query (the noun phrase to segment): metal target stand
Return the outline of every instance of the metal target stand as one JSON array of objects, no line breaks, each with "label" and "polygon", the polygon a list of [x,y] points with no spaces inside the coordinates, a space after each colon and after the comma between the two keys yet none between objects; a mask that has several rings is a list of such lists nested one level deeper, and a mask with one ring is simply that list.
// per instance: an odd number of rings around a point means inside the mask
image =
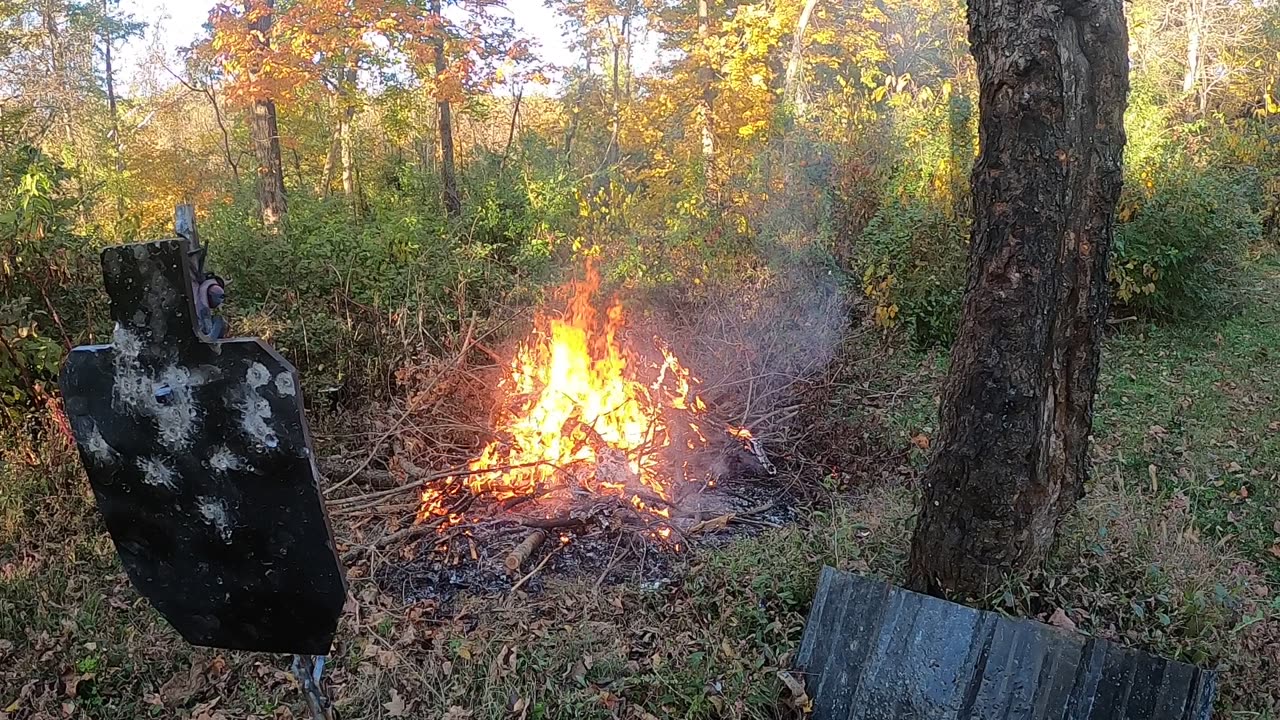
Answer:
[{"label": "metal target stand", "polygon": [[206,249],[200,244],[191,205],[177,207],[174,239],[110,247],[102,252],[103,277],[115,326],[111,344],[77,347],[69,354],[60,378],[66,413],[101,514],[132,584],[192,645],[293,655],[292,668],[314,720],[338,720],[323,684],[323,672],[346,597],[346,577],[337,554],[320,487],[297,371],[269,345],[258,338],[227,338],[227,325],[216,313],[225,296],[225,281],[205,268]]}]

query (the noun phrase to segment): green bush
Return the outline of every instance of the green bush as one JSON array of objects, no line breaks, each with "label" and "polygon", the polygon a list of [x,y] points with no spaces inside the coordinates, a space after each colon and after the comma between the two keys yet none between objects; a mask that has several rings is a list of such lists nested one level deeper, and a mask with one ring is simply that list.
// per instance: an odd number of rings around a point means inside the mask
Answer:
[{"label": "green bush", "polygon": [[873,302],[875,322],[885,328],[900,324],[908,329],[914,341],[923,345],[948,343],[954,338],[964,287],[969,227],[969,220],[951,216],[945,208],[924,200],[895,198],[884,204],[867,225],[860,237],[858,254],[865,294]]},{"label": "green bush", "polygon": [[[201,225],[201,234],[210,247],[212,269],[227,277],[233,333],[265,336],[302,368],[313,385],[379,393],[393,369],[409,354],[426,347],[439,347],[439,340],[468,322],[473,312],[484,316],[493,303],[543,269],[548,254],[540,233],[540,222],[518,175],[513,178],[492,177],[468,196],[462,217],[453,222],[413,193],[398,197],[390,193],[374,195],[358,217],[344,198],[318,198],[301,193],[291,195],[287,224],[274,235],[263,231],[250,204],[235,204],[214,209]],[[405,176],[406,188],[420,182]]]},{"label": "green bush", "polygon": [[1110,276],[1116,303],[1127,311],[1145,316],[1175,319],[1186,318],[1220,304],[1229,296],[1233,269],[1247,246],[1263,236],[1260,214],[1261,189],[1257,173],[1249,169],[1199,168],[1184,162],[1172,162],[1156,169],[1142,169],[1127,183],[1119,212],[1119,221],[1112,255]]},{"label": "green bush", "polygon": [[19,145],[0,154],[0,176],[4,190],[0,192],[0,426],[15,426],[29,419],[56,380],[65,347],[85,338],[86,330],[99,316],[94,312],[102,294],[92,286],[98,276],[92,265],[87,241],[71,231],[76,205],[69,188],[71,173],[49,155],[30,145]]}]

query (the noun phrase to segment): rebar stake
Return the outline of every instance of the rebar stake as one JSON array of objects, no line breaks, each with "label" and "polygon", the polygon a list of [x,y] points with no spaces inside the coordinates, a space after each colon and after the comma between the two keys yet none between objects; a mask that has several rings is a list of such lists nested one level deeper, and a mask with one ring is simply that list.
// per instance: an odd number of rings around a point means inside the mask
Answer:
[{"label": "rebar stake", "polygon": [[292,664],[292,672],[302,687],[305,698],[313,720],[338,720],[338,716],[331,701],[322,688],[322,678],[325,662],[325,656],[295,655]]}]

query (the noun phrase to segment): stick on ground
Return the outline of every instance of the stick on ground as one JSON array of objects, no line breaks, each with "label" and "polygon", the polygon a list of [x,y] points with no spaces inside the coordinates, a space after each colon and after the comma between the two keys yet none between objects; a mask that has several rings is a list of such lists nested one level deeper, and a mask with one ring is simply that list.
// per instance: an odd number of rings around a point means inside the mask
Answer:
[{"label": "stick on ground", "polygon": [[509,573],[516,573],[546,539],[546,533],[542,530],[535,530],[530,534],[508,554],[505,560],[505,566]]}]

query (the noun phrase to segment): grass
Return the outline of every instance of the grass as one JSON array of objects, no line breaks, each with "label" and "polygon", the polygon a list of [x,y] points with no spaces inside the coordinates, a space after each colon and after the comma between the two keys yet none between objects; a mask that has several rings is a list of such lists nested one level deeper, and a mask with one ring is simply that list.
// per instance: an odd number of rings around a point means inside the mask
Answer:
[{"label": "grass", "polygon": [[[915,501],[912,481],[924,459],[920,438],[932,434],[935,388],[943,357],[896,350],[876,365],[881,375],[835,386],[829,397],[835,421],[857,428],[859,447],[890,448],[895,465],[878,475],[859,474],[853,454],[842,458],[835,494],[820,494],[801,524],[689,556],[666,584],[601,586],[593,578],[548,579],[546,592],[516,598],[469,596],[446,614],[424,605],[404,607],[366,580],[353,580],[353,610],[344,617],[328,678],[346,718],[771,718],[795,714],[781,678],[799,639],[818,570],[823,563],[897,580],[901,575]],[[1280,703],[1280,568],[1276,478],[1280,459],[1280,257],[1269,253],[1252,262],[1247,302],[1220,322],[1178,326],[1124,325],[1107,342],[1095,433],[1094,483],[1041,577],[1012,583],[996,604],[1007,612],[1042,618],[1062,608],[1080,630],[1224,670],[1220,716],[1275,719]],[[188,648],[126,583],[70,453],[47,438],[38,443],[10,441],[0,462],[0,718],[284,718],[304,715],[282,657]]]}]

